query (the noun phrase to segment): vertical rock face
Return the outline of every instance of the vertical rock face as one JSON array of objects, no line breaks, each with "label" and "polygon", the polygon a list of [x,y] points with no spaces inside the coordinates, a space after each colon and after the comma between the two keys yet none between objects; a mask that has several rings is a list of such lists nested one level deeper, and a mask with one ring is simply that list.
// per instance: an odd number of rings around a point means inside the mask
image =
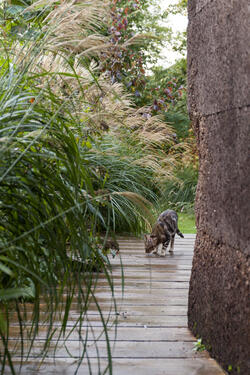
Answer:
[{"label": "vertical rock face", "polygon": [[250,374],[249,352],[250,344],[250,328],[249,324],[250,314],[250,217],[249,213],[250,203],[250,162],[249,158],[250,128],[250,0],[189,0],[188,53],[188,90],[189,110],[197,138],[200,162],[200,170],[196,201],[197,237],[190,284],[188,317],[190,329],[204,339],[212,355],[232,374]]}]

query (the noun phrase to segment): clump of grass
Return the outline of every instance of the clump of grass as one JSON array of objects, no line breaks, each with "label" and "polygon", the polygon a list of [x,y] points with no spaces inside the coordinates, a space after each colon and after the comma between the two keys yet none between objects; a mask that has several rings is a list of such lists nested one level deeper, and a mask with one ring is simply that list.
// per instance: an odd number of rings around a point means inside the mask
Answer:
[{"label": "clump of grass", "polygon": [[194,343],[194,347],[193,350],[197,352],[202,352],[206,350],[206,347],[201,338],[200,338]]},{"label": "clump of grass", "polygon": [[173,209],[179,212],[192,212],[193,210],[196,191],[197,182],[198,176],[198,171],[191,167],[182,167],[175,170],[175,178],[168,179],[163,185],[161,195],[158,204],[160,208],[168,207]]}]

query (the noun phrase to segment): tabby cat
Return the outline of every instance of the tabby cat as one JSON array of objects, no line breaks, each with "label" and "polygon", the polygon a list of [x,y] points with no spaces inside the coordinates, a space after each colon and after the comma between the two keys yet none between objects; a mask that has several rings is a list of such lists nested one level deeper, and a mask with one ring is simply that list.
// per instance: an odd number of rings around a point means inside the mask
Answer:
[{"label": "tabby cat", "polygon": [[[173,253],[174,248],[174,244],[175,234],[177,233],[180,237],[184,238],[183,234],[180,231],[178,227],[178,216],[176,212],[168,209],[160,214],[155,225],[154,225],[152,233],[144,236],[145,250],[146,253],[150,253],[152,252],[158,255],[166,256],[166,251],[170,241],[170,248],[168,252]],[[159,253],[159,247],[161,248]]]}]

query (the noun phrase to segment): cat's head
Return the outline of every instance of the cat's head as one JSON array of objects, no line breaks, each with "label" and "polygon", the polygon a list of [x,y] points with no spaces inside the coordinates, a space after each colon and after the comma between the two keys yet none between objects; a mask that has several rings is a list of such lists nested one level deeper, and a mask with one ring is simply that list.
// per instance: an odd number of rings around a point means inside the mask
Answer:
[{"label": "cat's head", "polygon": [[145,234],[144,237],[145,251],[146,253],[150,253],[155,249],[157,242],[157,237],[151,234]]}]

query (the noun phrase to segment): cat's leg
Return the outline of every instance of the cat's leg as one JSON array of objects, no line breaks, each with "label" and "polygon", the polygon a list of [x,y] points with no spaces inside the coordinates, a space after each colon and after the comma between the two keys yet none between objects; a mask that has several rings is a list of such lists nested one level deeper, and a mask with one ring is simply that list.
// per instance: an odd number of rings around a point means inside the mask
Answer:
[{"label": "cat's leg", "polygon": [[170,240],[170,246],[169,253],[173,254],[174,246],[175,234],[172,234]]},{"label": "cat's leg", "polygon": [[152,253],[152,254],[159,255],[159,245],[157,245]]},{"label": "cat's leg", "polygon": [[162,242],[161,254],[159,255],[163,256],[166,256],[166,253],[169,242],[167,241],[163,243]]},{"label": "cat's leg", "polygon": [[157,255],[162,256],[163,249],[163,245],[164,244],[160,243],[157,248],[158,250],[157,251]]},{"label": "cat's leg", "polygon": [[162,247],[161,256],[166,256],[167,248],[169,244],[169,241],[168,240],[166,241],[163,243],[162,242]]},{"label": "cat's leg", "polygon": [[160,245],[157,245],[155,249],[152,253],[152,254],[159,255],[159,257],[162,253],[162,244],[158,244]]}]

